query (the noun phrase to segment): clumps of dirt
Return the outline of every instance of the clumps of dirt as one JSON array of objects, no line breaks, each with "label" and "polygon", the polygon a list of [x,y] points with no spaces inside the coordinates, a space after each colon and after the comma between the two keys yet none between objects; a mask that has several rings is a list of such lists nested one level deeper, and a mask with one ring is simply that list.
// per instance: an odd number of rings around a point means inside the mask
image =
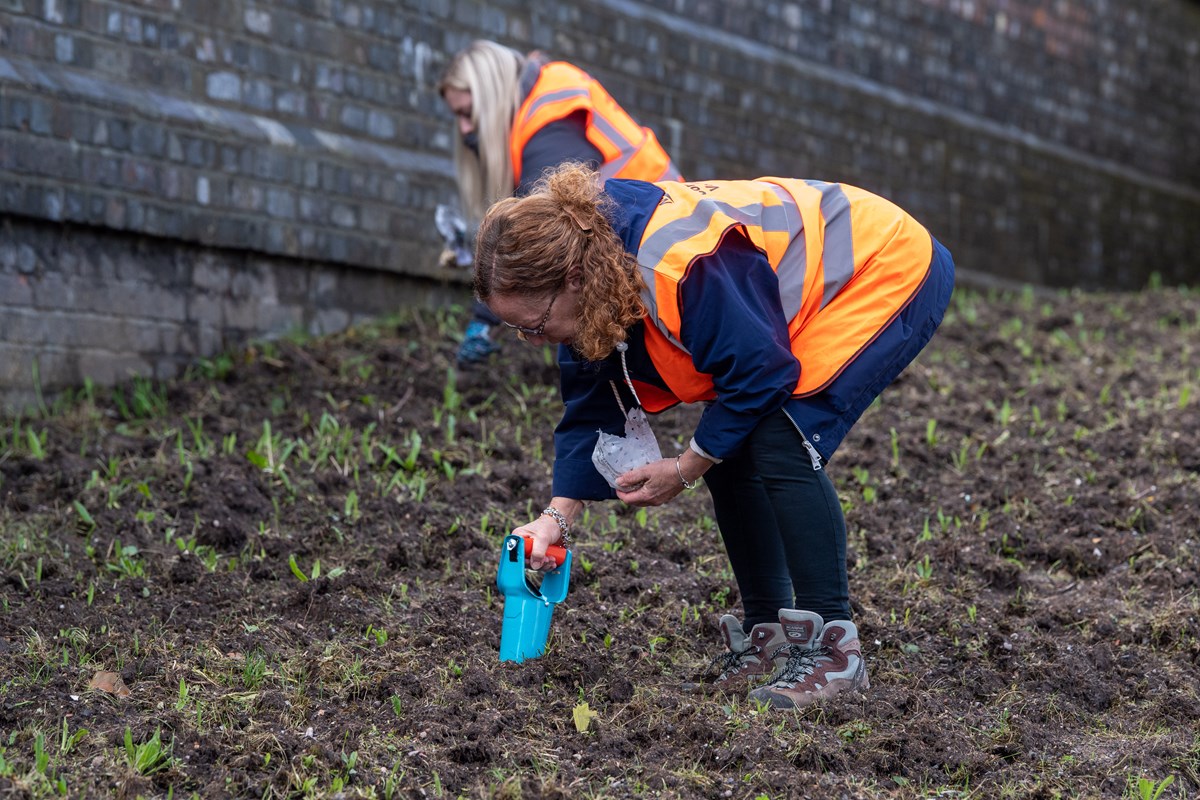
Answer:
[{"label": "clumps of dirt", "polygon": [[[1163,798],[1199,792],[1200,606],[1196,594],[1200,521],[1200,296],[1178,289],[1135,295],[959,293],[935,341],[866,414],[830,466],[848,517],[851,590],[873,689],[800,712],[769,712],[748,701],[684,689],[719,650],[718,617],[740,608],[703,489],[649,512],[595,503],[578,535],[570,596],[557,608],[546,655],[517,665],[498,661],[502,601],[495,584],[501,538],[548,499],[557,372],[549,353],[510,342],[488,369],[463,374],[453,368],[455,315],[418,312],[314,342],[260,343],[160,388],[162,413],[134,418],[104,392],[64,407],[61,414],[10,419],[0,464],[0,730],[0,791],[20,796],[197,793],[203,796],[738,797],[1114,796],[1168,781]],[[679,408],[653,420],[665,450],[686,443],[698,410]],[[135,748],[159,733],[171,750],[157,768],[141,769],[124,745],[126,729]],[[133,693],[125,700],[85,689],[93,674],[117,670]]]}]

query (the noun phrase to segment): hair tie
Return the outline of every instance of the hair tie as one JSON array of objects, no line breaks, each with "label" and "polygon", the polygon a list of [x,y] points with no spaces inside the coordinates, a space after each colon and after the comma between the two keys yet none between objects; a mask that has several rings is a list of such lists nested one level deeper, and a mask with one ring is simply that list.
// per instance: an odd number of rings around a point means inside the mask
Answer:
[{"label": "hair tie", "polygon": [[583,223],[577,213],[571,209],[564,206],[562,210],[576,225],[583,232],[590,234],[592,231],[592,225]]}]

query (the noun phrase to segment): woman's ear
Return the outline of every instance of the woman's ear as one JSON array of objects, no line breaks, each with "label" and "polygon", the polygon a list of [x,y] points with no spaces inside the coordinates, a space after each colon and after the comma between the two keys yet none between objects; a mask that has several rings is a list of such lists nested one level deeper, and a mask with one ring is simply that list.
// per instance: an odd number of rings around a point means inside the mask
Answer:
[{"label": "woman's ear", "polygon": [[576,289],[582,289],[583,283],[582,269],[580,266],[576,266],[569,269],[566,278],[568,285]]}]

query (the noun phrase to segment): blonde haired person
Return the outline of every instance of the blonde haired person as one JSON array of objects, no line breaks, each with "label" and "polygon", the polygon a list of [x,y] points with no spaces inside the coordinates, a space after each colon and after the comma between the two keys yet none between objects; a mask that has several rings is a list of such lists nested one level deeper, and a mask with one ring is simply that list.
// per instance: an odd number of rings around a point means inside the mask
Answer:
[{"label": "blonde haired person", "polygon": [[[653,132],[634,121],[590,75],[569,63],[549,60],[538,52],[527,55],[491,41],[478,40],[452,57],[439,84],[439,92],[455,119],[454,155],[461,203],[468,217],[476,224],[491,203],[507,196],[525,194],[546,171],[568,161],[583,163],[605,176],[651,180],[674,180],[680,176]],[[458,354],[459,365],[466,366],[486,360],[499,347],[490,336],[497,321],[484,306],[477,305]]]},{"label": "blonde haired person", "polygon": [[[586,500],[616,498],[636,506],[660,505],[704,480],[740,593],[745,619],[726,614],[718,623],[727,651],[715,660],[714,684],[723,691],[744,691],[775,707],[798,707],[848,689],[866,690],[869,683],[848,592],[845,519],[825,465],[857,418],[928,342],[940,323],[952,291],[954,271],[951,255],[912,217],[886,199],[846,184],[778,178],[687,183],[600,180],[590,171],[567,164],[527,197],[502,200],[487,213],[477,235],[475,293],[505,324],[531,343],[557,343],[564,413],[556,429],[552,496],[542,515],[513,531],[532,538],[531,567],[553,567],[545,549],[565,538]],[[658,413],[680,402],[706,404],[691,441],[681,453],[628,470],[610,485],[591,461],[599,430],[623,434],[627,407]]]}]

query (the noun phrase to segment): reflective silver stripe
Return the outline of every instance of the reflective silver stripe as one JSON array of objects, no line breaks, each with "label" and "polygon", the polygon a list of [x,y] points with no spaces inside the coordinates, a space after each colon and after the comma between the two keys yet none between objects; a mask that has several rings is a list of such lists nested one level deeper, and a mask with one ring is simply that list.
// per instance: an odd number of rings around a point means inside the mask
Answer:
[{"label": "reflective silver stripe", "polygon": [[[599,113],[593,110],[591,114],[592,125],[614,144],[619,153],[618,157],[601,165],[599,171],[602,178],[607,179],[619,173],[638,152],[640,144],[629,141],[621,132]],[[540,97],[530,106],[525,116],[528,120],[545,105],[576,97],[591,97],[587,88],[569,88],[546,94]],[[642,141],[646,140],[643,134]]]},{"label": "reflective silver stripe", "polygon": [[[737,222],[750,226],[758,226],[767,232],[788,232],[788,208],[777,206],[765,206],[760,201],[741,207],[734,206],[728,203],[714,200],[701,200],[690,215],[670,222],[651,235],[643,244],[639,252],[639,261],[645,265],[642,254],[658,263],[675,243],[684,241],[707,229],[713,216],[722,212]],[[793,214],[796,207],[792,204]]]},{"label": "reflective silver stripe", "polygon": [[590,96],[586,88],[568,88],[559,91],[548,93],[540,97],[531,104],[525,116],[527,119],[531,117],[542,107],[548,104],[573,97],[584,96]]},{"label": "reflective silver stripe", "polygon": [[794,198],[781,186],[773,185],[772,189],[782,202],[787,218],[791,239],[776,269],[778,278],[781,303],[785,319],[790,321],[798,315],[803,304],[807,261],[807,250],[803,227],[803,220]]},{"label": "reflective silver stripe", "polygon": [[[606,179],[614,176],[627,165],[639,150],[639,145],[626,139],[610,122],[597,112],[593,112],[591,117],[593,125],[617,147],[620,154],[617,158],[603,164],[599,171],[602,177]],[[643,134],[642,141],[646,138]]]},{"label": "reflective silver stripe", "polygon": [[[786,319],[791,320],[799,311],[803,302],[806,256],[802,218],[794,198],[780,186],[767,184],[782,204],[777,206],[754,202],[741,207],[715,200],[701,200],[690,215],[668,223],[650,236],[639,249],[638,259],[651,295],[651,302],[657,309],[653,267],[660,263],[672,246],[707,230],[713,216],[721,212],[738,222],[751,226],[759,226],[764,232],[783,232],[791,234],[789,245],[778,267],[781,300]],[[655,315],[651,315],[661,331],[675,344],[682,347]]]},{"label": "reflective silver stripe", "polygon": [[619,171],[624,168],[637,151],[631,150],[623,150],[618,158],[600,165],[599,172],[600,176],[605,180],[616,176]]},{"label": "reflective silver stripe", "polygon": [[824,247],[822,257],[824,268],[824,290],[821,306],[822,310],[854,276],[854,256],[853,235],[849,202],[840,185],[809,180],[807,184],[819,190],[822,196],[820,208],[824,222]]},{"label": "reflective silver stripe", "polygon": [[[629,153],[630,155],[638,149],[640,143],[635,143],[626,139],[601,113],[593,112],[592,117],[592,124],[597,128],[623,153]],[[645,140],[644,133],[641,141]]]}]

